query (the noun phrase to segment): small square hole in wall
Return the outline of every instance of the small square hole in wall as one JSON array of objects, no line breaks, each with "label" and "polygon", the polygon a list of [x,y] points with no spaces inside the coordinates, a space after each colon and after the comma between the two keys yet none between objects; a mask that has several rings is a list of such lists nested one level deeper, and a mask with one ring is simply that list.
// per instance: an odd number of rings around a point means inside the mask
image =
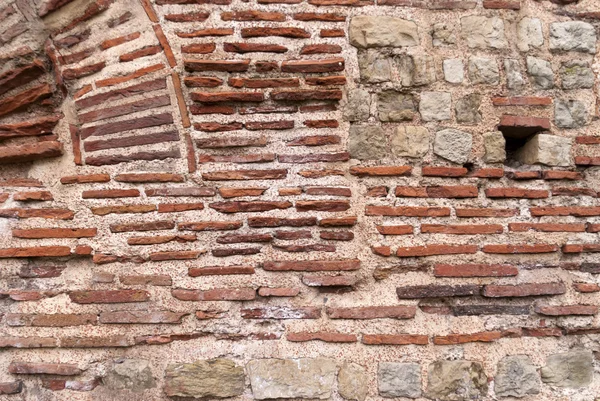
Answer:
[{"label": "small square hole in wall", "polygon": [[519,126],[511,125],[505,125],[499,124],[498,129],[502,134],[505,140],[506,161],[505,162],[506,165],[521,164],[525,164],[517,156],[519,152],[525,145],[525,144],[537,134],[545,131],[546,130],[542,127],[534,125],[529,126],[523,125]]}]

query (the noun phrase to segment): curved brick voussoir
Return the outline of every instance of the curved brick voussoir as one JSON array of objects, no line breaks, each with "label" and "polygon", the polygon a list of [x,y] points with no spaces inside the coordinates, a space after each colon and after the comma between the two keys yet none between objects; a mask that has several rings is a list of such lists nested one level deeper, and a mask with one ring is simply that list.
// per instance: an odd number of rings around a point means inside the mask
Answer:
[{"label": "curved brick voussoir", "polygon": [[598,0],[0,0],[0,331],[0,399],[49,400],[324,400],[370,401],[383,399],[456,401],[518,399],[525,401],[592,400],[600,394],[598,363],[600,324],[600,174],[600,61]]}]

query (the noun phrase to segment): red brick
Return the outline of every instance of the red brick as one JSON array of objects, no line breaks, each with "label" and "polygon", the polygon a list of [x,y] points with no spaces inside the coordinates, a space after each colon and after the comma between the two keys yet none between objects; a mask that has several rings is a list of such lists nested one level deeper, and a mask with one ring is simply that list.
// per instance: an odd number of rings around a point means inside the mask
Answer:
[{"label": "red brick", "polygon": [[498,129],[503,132],[509,132],[513,135],[524,137],[540,131],[546,131],[552,129],[549,118],[525,116],[507,115],[502,115],[502,116],[498,125]]},{"label": "red brick", "polygon": [[261,27],[255,27],[251,28],[241,28],[241,38],[258,37],[262,37],[277,36],[291,38],[310,38],[310,33],[305,30],[300,28],[288,27],[279,27],[275,28]]},{"label": "red brick", "polygon": [[548,180],[581,180],[584,178],[582,173],[575,171],[567,171],[551,170],[543,171],[543,179]]},{"label": "red brick", "polygon": [[227,234],[217,237],[216,242],[222,244],[245,243],[266,242],[270,242],[273,238],[271,234],[265,233],[266,234],[259,233],[255,234]]},{"label": "red brick", "polygon": [[437,345],[451,345],[468,343],[473,342],[492,342],[502,338],[502,333],[498,331],[491,331],[487,332],[483,332],[468,334],[455,334],[444,336],[433,336],[433,343]]},{"label": "red brick", "polygon": [[495,106],[547,106],[552,104],[552,98],[550,97],[519,96],[514,97],[492,97],[492,104]]},{"label": "red brick", "polygon": [[429,342],[428,336],[424,335],[406,334],[364,334],[362,337],[362,343],[369,345],[427,345]]},{"label": "red brick", "polygon": [[231,136],[224,136],[220,137],[213,137],[197,139],[196,142],[198,148],[206,149],[232,148],[237,147],[263,147],[268,144],[268,140],[266,136],[253,137],[241,136],[229,137]]},{"label": "red brick", "polygon": [[337,343],[342,343],[357,342],[357,337],[353,334],[347,334],[336,332],[326,332],[322,331],[316,332],[292,332],[287,334],[286,337],[287,340],[292,342],[319,341]]},{"label": "red brick", "polygon": [[0,258],[18,258],[41,257],[52,257],[69,256],[71,253],[71,249],[67,246],[39,246],[37,247],[7,248],[0,249]]},{"label": "red brick", "polygon": [[150,260],[153,261],[183,260],[190,260],[197,259],[201,254],[206,251],[192,250],[185,250],[183,251],[170,251],[154,252],[150,254]]},{"label": "red brick", "polygon": [[289,231],[277,230],[279,231],[275,231],[274,237],[281,240],[291,240],[304,239],[308,239],[312,238],[312,234],[309,230],[305,230]]},{"label": "red brick", "polygon": [[335,89],[329,90],[309,90],[287,91],[275,91],[271,93],[271,99],[275,100],[286,101],[297,101],[320,100],[341,100],[342,96],[342,91]]},{"label": "red brick", "polygon": [[358,270],[360,266],[360,261],[356,259],[348,259],[346,260],[318,260],[296,261],[279,261],[265,262],[262,267],[266,271],[305,271],[309,272],[324,271],[349,271]]},{"label": "red brick", "polygon": [[13,229],[12,232],[13,237],[31,239],[54,238],[88,238],[96,236],[97,232],[97,228],[34,228],[30,229]]},{"label": "red brick", "polygon": [[201,76],[197,76],[199,77],[193,76],[195,77],[184,77],[184,84],[188,87],[215,87],[220,86],[224,82],[222,79],[215,77]]},{"label": "red brick", "polygon": [[46,201],[53,200],[52,194],[48,191],[31,191],[29,192],[17,192],[13,194],[13,200],[16,201],[26,202],[31,201]]},{"label": "red brick", "polygon": [[500,187],[496,188],[487,188],[485,191],[486,196],[490,198],[517,198],[534,199],[549,198],[549,191],[545,190],[537,190],[521,188],[515,188]]},{"label": "red brick", "polygon": [[325,276],[321,275],[303,275],[302,280],[303,284],[312,287],[345,287],[354,286],[358,281],[357,277],[348,275]]},{"label": "red brick", "polygon": [[232,201],[228,202],[218,202],[210,203],[208,206],[222,213],[251,212],[257,212],[281,209],[287,209],[292,207],[292,203],[288,201]]},{"label": "red brick", "polygon": [[181,46],[181,52],[187,54],[206,54],[214,52],[217,46],[213,43],[195,43],[193,44],[185,45]]},{"label": "red brick", "polygon": [[445,217],[450,216],[450,209],[445,207],[420,207],[400,206],[396,207],[392,206],[383,206],[367,205],[364,213],[368,216],[394,216],[417,217]]},{"label": "red brick", "polygon": [[57,219],[62,220],[70,220],[74,218],[74,214],[71,210],[65,209],[43,208],[38,209],[32,208],[17,208],[13,209],[0,209],[0,217],[15,218],[22,219],[33,218]]},{"label": "red brick", "polygon": [[372,246],[371,249],[373,253],[380,256],[384,256],[386,257],[391,256],[391,247],[389,246]]},{"label": "red brick", "polygon": [[566,244],[562,246],[562,253],[589,253],[600,252],[600,244],[593,243],[595,244]]},{"label": "red brick", "polygon": [[379,233],[383,235],[408,235],[413,234],[413,227],[410,225],[377,225],[376,228]]},{"label": "red brick", "polygon": [[519,209],[508,209],[486,208],[457,208],[456,213],[457,217],[467,218],[478,217],[510,217],[515,216],[519,213]]},{"label": "red brick", "polygon": [[465,167],[443,167],[427,166],[423,166],[421,172],[423,176],[446,177],[462,177],[467,175],[468,171]]},{"label": "red brick", "polygon": [[243,248],[215,248],[211,250],[211,254],[216,257],[225,257],[239,255],[252,255],[257,254],[261,252],[261,248],[257,247],[247,247]]},{"label": "red brick", "polygon": [[354,233],[350,231],[321,231],[319,235],[321,239],[327,240],[344,241],[350,241],[354,239]]},{"label": "red brick", "polygon": [[483,0],[483,7],[487,9],[500,9],[519,10],[521,7],[520,0]]},{"label": "red brick", "polygon": [[343,29],[321,29],[320,32],[320,37],[345,37],[345,33]]},{"label": "red brick", "polygon": [[208,103],[231,102],[262,102],[264,99],[264,94],[261,92],[192,92],[190,95],[191,99],[198,102]]},{"label": "red brick", "polygon": [[435,285],[431,284],[429,285],[422,285],[399,287],[397,289],[397,294],[400,299],[410,299],[433,298],[447,297],[479,295],[482,286],[472,284],[456,285]]},{"label": "red brick", "polygon": [[192,277],[210,276],[217,275],[235,275],[254,274],[255,270],[253,266],[234,265],[232,266],[223,266],[193,267],[188,269],[188,275]]},{"label": "red brick", "polygon": [[478,195],[478,191],[477,187],[473,186],[461,185],[463,186],[431,186],[426,188],[427,195],[431,198],[476,198]]},{"label": "red brick", "polygon": [[575,291],[582,293],[591,293],[600,292],[600,285],[595,283],[583,283],[579,282],[581,283],[573,283],[573,287]]},{"label": "red brick", "polygon": [[357,222],[357,217],[353,216],[348,217],[334,218],[324,218],[319,220],[318,225],[321,227],[333,227],[350,226],[354,226]]},{"label": "red brick", "polygon": [[241,54],[250,53],[284,53],[288,51],[288,48],[284,46],[275,44],[257,43],[223,43],[223,50],[227,52],[237,53]]},{"label": "red brick", "polygon": [[173,289],[172,292],[173,297],[185,301],[246,301],[255,299],[255,290],[251,288],[215,288],[217,289],[204,290]]},{"label": "red brick", "polygon": [[187,59],[183,61],[186,71],[194,72],[197,71],[214,71],[237,72],[243,72],[248,70],[250,62],[250,60],[195,60]]},{"label": "red brick", "polygon": [[344,176],[345,174],[343,170],[335,169],[330,169],[322,168],[324,169],[304,170],[300,170],[297,175],[307,178],[312,178],[316,179],[331,176]]},{"label": "red brick", "polygon": [[384,186],[375,186],[377,187],[372,187],[368,188],[366,196],[369,197],[380,197],[385,198],[388,194],[388,187]]},{"label": "red brick", "polygon": [[518,274],[518,270],[515,266],[509,265],[499,265],[477,264],[460,264],[456,265],[444,264],[436,264],[434,267],[434,276],[439,277],[506,277],[515,276]]},{"label": "red brick", "polygon": [[100,312],[99,319],[100,323],[105,324],[180,324],[182,318],[188,314],[168,311],[149,311],[127,310],[125,311]]},{"label": "red brick", "polygon": [[127,337],[119,335],[103,337],[96,336],[92,337],[66,337],[62,338],[60,343],[62,348],[94,348],[117,347],[128,347],[132,345],[127,338]]},{"label": "red brick", "polygon": [[148,301],[150,297],[148,292],[143,290],[89,290],[85,291],[73,291],[68,294],[72,302],[81,304],[102,303],[114,303],[137,302],[141,302]]},{"label": "red brick", "polygon": [[23,388],[23,382],[21,381],[16,381],[12,382],[1,382],[0,385],[0,395],[4,395],[17,394],[22,392]]},{"label": "red brick", "polygon": [[346,76],[339,76],[334,76],[312,77],[306,77],[304,82],[308,85],[317,86],[340,85],[346,85]]},{"label": "red brick", "polygon": [[164,235],[162,236],[138,236],[130,237],[127,241],[128,245],[151,245],[167,243],[175,241],[180,243],[193,242],[197,240],[197,237],[194,235]]},{"label": "red brick", "polygon": [[172,278],[167,275],[123,275],[118,277],[122,284],[127,286],[134,285],[141,285],[145,286],[149,285],[156,286],[168,286],[172,285]]},{"label": "red brick", "polygon": [[283,306],[281,307],[273,306],[269,307],[248,309],[242,309],[241,314],[242,318],[249,319],[318,319],[321,315],[321,309],[316,307],[287,307]]},{"label": "red brick", "polygon": [[321,153],[299,154],[278,154],[278,161],[281,163],[291,163],[300,164],[305,163],[328,162],[340,162],[347,161],[351,158],[348,152],[337,152],[333,153]]},{"label": "red brick", "polygon": [[504,169],[502,168],[479,168],[481,169],[476,169],[467,175],[471,176],[469,177],[484,178],[502,178],[504,175]]},{"label": "red brick", "polygon": [[164,16],[165,20],[173,22],[202,22],[206,20],[210,15],[210,13],[205,11],[197,11],[199,12],[194,12],[178,14],[165,14]]},{"label": "red brick", "polygon": [[208,28],[206,29],[201,29],[188,32],[176,31],[175,33],[178,37],[185,38],[207,37],[214,36],[228,36],[234,34],[234,29],[230,28]]},{"label": "red brick", "polygon": [[221,19],[224,21],[276,21],[278,22],[285,21],[286,17],[283,13],[275,12],[265,12],[253,10],[243,10],[245,11],[223,12],[221,14]]},{"label": "red brick", "polygon": [[430,245],[410,247],[399,247],[395,254],[400,257],[419,257],[439,255],[460,254],[472,254],[477,252],[479,246],[473,245],[457,245],[435,244]]},{"label": "red brick", "polygon": [[334,212],[345,211],[349,209],[350,205],[348,201],[297,201],[295,205],[297,212],[317,211]]},{"label": "red brick", "polygon": [[[342,47],[338,45],[330,44],[313,44],[311,45],[304,45],[300,51],[300,54],[304,55],[321,54],[337,54],[342,52]],[[282,65],[282,72],[283,70],[283,65],[285,62]],[[330,72],[331,70],[325,71]]]},{"label": "red brick", "polygon": [[222,198],[248,197],[253,197],[263,195],[268,188],[264,187],[249,187],[243,188],[225,187],[221,187],[217,189]]},{"label": "red brick", "polygon": [[397,306],[379,306],[357,307],[331,307],[326,309],[326,313],[330,319],[379,319],[383,318],[402,319],[409,319],[414,317],[416,313],[416,306],[409,306],[399,305]]},{"label": "red brick", "polygon": [[[310,128],[314,128],[318,129],[323,128],[336,128],[339,126],[339,122],[336,120],[306,120],[302,123],[306,126]],[[331,143],[339,143],[339,137],[335,136],[331,136],[331,138],[335,138],[333,142]],[[289,147],[289,142],[288,145]]]},{"label": "red brick", "polygon": [[288,120],[281,120],[277,121],[264,121],[266,122],[256,121],[246,122],[244,125],[247,130],[281,130],[290,129],[294,127],[294,121]]},{"label": "red brick", "polygon": [[107,65],[104,61],[97,63],[88,65],[76,68],[72,68],[66,69],[62,71],[62,75],[65,80],[71,80],[80,79],[94,74],[101,71]]},{"label": "red brick", "polygon": [[0,348],[53,348],[57,346],[57,339],[54,337],[33,337],[35,336],[25,337],[3,336],[0,339]]},{"label": "red brick", "polygon": [[350,174],[360,177],[373,176],[375,177],[380,176],[410,176],[412,172],[412,166],[388,166],[366,167],[355,166],[350,168]]},{"label": "red brick", "polygon": [[[285,87],[299,87],[299,78],[278,78],[262,79],[240,78],[235,78],[229,77],[228,84],[233,87],[240,88],[246,87],[249,88],[262,88]],[[293,128],[293,121],[291,121],[292,125]]]},{"label": "red brick", "polygon": [[108,189],[104,190],[88,190],[82,192],[82,199],[100,199],[113,198],[136,197],[140,197],[140,192],[136,189]]},{"label": "red brick", "polygon": [[598,197],[598,193],[594,190],[590,188],[572,187],[552,187],[552,196],[585,196]]},{"label": "red brick", "polygon": [[235,230],[242,227],[243,223],[240,221],[209,221],[205,222],[184,222],[178,223],[178,230],[203,231],[212,231],[231,230]]},{"label": "red brick", "polygon": [[548,244],[518,244],[514,245],[510,244],[501,244],[497,245],[484,245],[481,250],[486,253],[503,254],[527,254],[548,253],[557,252],[559,249],[558,245]]},{"label": "red brick", "polygon": [[485,286],[482,294],[486,297],[520,297],[564,294],[566,291],[565,285],[561,282],[555,282],[553,283],[521,283],[517,285],[497,285],[491,284]]},{"label": "red brick", "polygon": [[308,13],[297,13],[293,15],[293,19],[301,21],[313,21],[334,22],[342,22],[346,21],[346,16],[338,13],[315,13],[312,12]]},{"label": "red brick", "polygon": [[476,225],[453,225],[431,224],[422,224],[420,229],[421,233],[436,233],[443,234],[466,235],[491,234],[499,234],[503,232],[503,226],[498,224]]},{"label": "red brick", "polygon": [[560,305],[556,306],[552,305],[545,306],[541,305],[537,305],[534,310],[538,314],[549,316],[558,316],[581,315],[594,315],[598,313],[598,306],[594,305]]},{"label": "red brick", "polygon": [[156,211],[156,205],[121,205],[119,206],[91,207],[92,214],[103,216],[110,214],[119,214],[142,213],[148,213]]},{"label": "red brick", "polygon": [[184,182],[184,178],[181,174],[165,173],[123,173],[117,175],[114,179],[119,182],[134,183],[140,183],[163,182]]},{"label": "red brick", "polygon": [[557,223],[508,223],[509,231],[520,232],[532,231],[545,232],[585,232],[587,226],[583,223],[563,223],[565,224]]},{"label": "red brick", "polygon": [[14,374],[44,374],[65,376],[78,375],[82,373],[82,371],[76,364],[56,363],[48,363],[34,362],[30,363],[26,362],[11,362],[8,368],[9,373]]},{"label": "red brick", "polygon": [[[344,70],[345,64],[343,58],[332,58],[334,59],[312,60],[304,60],[296,61],[294,60],[282,62],[281,67],[282,72],[312,73],[335,72]],[[303,54],[314,54],[312,53],[300,53]]]},{"label": "red brick", "polygon": [[299,288],[279,287],[261,287],[258,291],[258,295],[264,297],[292,297],[297,296],[300,292]]},{"label": "red brick", "polygon": [[29,162],[42,159],[58,157],[63,154],[63,146],[60,142],[54,141],[43,141],[45,142],[31,143],[32,144],[4,146],[0,147],[0,165],[6,164],[21,163]]},{"label": "red brick", "polygon": [[146,196],[151,197],[211,197],[216,195],[216,189],[211,187],[198,186],[196,187],[172,187],[150,188],[145,189]]},{"label": "red brick", "polygon": [[530,212],[532,216],[536,217],[547,216],[568,216],[583,217],[600,216],[600,207],[594,206],[588,206],[590,207],[582,206],[549,206],[547,207],[534,207],[530,208]]}]

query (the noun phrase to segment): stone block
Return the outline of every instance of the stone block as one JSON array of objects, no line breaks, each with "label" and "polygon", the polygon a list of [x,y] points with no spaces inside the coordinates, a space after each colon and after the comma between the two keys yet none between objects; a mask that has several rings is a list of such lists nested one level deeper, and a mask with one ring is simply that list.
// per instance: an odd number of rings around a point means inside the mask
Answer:
[{"label": "stone block", "polygon": [[488,389],[487,377],[484,372],[483,367],[480,363],[463,360],[438,360],[429,365],[428,376],[427,397],[438,400],[451,401],[481,400],[485,399]]},{"label": "stone block", "polygon": [[494,390],[496,395],[502,397],[516,397],[520,398],[529,395],[540,393],[540,379],[536,367],[531,361],[529,357],[525,355],[514,355],[505,357],[498,363],[496,375],[494,381]]},{"label": "stone block", "polygon": [[541,133],[530,138],[525,145],[515,153],[515,159],[525,164],[543,164],[551,166],[570,166],[572,163],[571,153],[572,141],[570,138],[561,137],[549,134]]},{"label": "stone block", "polygon": [[592,381],[594,373],[593,362],[593,354],[591,350],[573,350],[568,352],[551,355],[547,358],[546,365],[541,370],[541,377],[543,382],[551,386],[570,388],[579,388],[588,386]]},{"label": "stone block", "polygon": [[368,388],[368,379],[366,371],[362,366],[354,363],[347,362],[342,365],[338,374],[338,391],[343,398],[348,400],[363,401],[366,399]]},{"label": "stone block", "polygon": [[164,390],[168,397],[214,398],[224,398],[238,396],[244,393],[245,389],[245,377],[243,367],[237,366],[234,361],[222,358],[207,360],[200,360],[193,363],[185,363],[168,365],[165,374],[165,381]]},{"label": "stone block", "polygon": [[505,150],[506,141],[503,134],[500,132],[496,131],[494,132],[488,132],[483,134],[484,145],[485,149],[484,161],[490,163],[497,163],[504,162],[506,158],[506,148]]},{"label": "stone block", "polygon": [[391,151],[395,156],[417,158],[424,156],[429,150],[429,143],[430,139],[428,130],[424,127],[420,126],[399,126],[396,131],[391,137],[390,142]]},{"label": "stone block", "polygon": [[377,107],[379,119],[384,122],[413,120],[416,109],[415,103],[412,95],[398,92],[396,91],[385,91],[378,94],[378,102]]},{"label": "stone block", "polygon": [[507,82],[507,88],[513,90],[519,90],[523,88],[525,81],[521,73],[519,64],[518,60],[514,59],[504,59],[504,66],[505,74]]},{"label": "stone block", "polygon": [[436,133],[434,144],[434,153],[439,156],[455,163],[464,164],[469,160],[472,148],[472,135],[462,131],[454,129],[444,129]]},{"label": "stone block", "polygon": [[550,50],[561,51],[573,51],[589,53],[593,54],[596,53],[596,32],[594,26],[588,23],[581,21],[569,21],[567,22],[558,22],[550,24],[550,31],[549,46]]},{"label": "stone block", "polygon": [[488,48],[499,49],[503,49],[508,47],[508,43],[505,36],[503,20],[497,17],[471,16],[461,18],[462,37],[466,40],[467,45],[471,48],[477,48],[484,49]]},{"label": "stone block", "polygon": [[383,158],[388,154],[388,148],[385,135],[380,126],[364,126],[354,125],[350,127],[348,142],[348,150],[352,158],[362,160],[375,160]]},{"label": "stone block", "polygon": [[459,84],[463,82],[464,78],[464,65],[462,59],[447,59],[443,61],[443,66],[444,78],[447,82],[455,84]]},{"label": "stone block", "polygon": [[361,80],[367,83],[377,83],[389,81],[391,80],[392,68],[392,59],[381,54],[376,50],[368,49],[370,50],[359,52],[358,57],[358,61]]},{"label": "stone block", "polygon": [[561,80],[562,88],[567,90],[572,89],[585,89],[592,88],[594,84],[594,73],[587,62],[579,60],[571,60],[562,64],[559,73]]},{"label": "stone block", "polygon": [[336,364],[333,360],[324,358],[303,358],[299,359],[259,359],[248,361],[247,368],[254,399],[298,398],[311,399],[325,399],[330,398],[337,368]]},{"label": "stone block", "polygon": [[584,103],[576,100],[555,99],[555,124],[561,128],[577,128],[588,124],[589,114]]},{"label": "stone block", "polygon": [[417,398],[421,396],[421,378],[420,365],[416,363],[379,362],[378,381],[379,393],[382,397],[391,398],[401,397],[412,398]]},{"label": "stone block", "polygon": [[544,39],[541,20],[537,18],[524,17],[517,23],[517,46],[520,51],[525,52],[529,51],[532,48],[539,48],[544,44]]},{"label": "stone block", "polygon": [[546,60],[530,56],[528,56],[526,60],[527,66],[527,71],[530,77],[533,86],[538,89],[550,89],[554,87],[554,74],[551,63]]},{"label": "stone block", "polygon": [[370,116],[371,96],[369,92],[363,89],[354,89],[347,92],[347,100],[343,108],[343,116],[344,120],[353,122],[356,121],[366,121]]},{"label": "stone block", "polygon": [[371,16],[364,15],[352,17],[349,27],[349,41],[353,46],[361,48],[384,47],[396,47],[417,46],[419,43],[417,24],[413,21],[387,16]]},{"label": "stone block", "polygon": [[473,85],[479,84],[496,85],[500,83],[500,77],[498,65],[495,59],[480,57],[470,57],[468,65],[468,69],[469,79]]},{"label": "stone block", "polygon": [[451,92],[426,92],[421,92],[421,97],[419,105],[419,110],[421,117],[424,121],[440,121],[449,120],[451,117]]},{"label": "stone block", "polygon": [[464,96],[456,102],[455,109],[455,113],[457,122],[463,124],[478,124],[481,120],[481,114],[479,110],[481,102],[481,97],[478,93],[475,93]]},{"label": "stone block", "polygon": [[446,46],[456,44],[456,36],[453,29],[449,24],[443,23],[437,23],[433,25],[432,34],[432,42],[434,47]]},{"label": "stone block", "polygon": [[103,383],[109,388],[115,390],[122,390],[126,389],[135,392],[139,392],[148,389],[156,387],[156,382],[152,374],[149,361],[144,360],[132,359],[116,360],[105,377],[103,379]]}]

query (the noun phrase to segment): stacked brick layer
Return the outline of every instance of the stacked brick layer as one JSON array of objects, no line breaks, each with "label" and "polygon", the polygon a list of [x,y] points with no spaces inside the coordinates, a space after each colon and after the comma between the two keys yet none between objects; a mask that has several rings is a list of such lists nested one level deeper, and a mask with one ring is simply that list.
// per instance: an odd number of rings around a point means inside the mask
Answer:
[{"label": "stacked brick layer", "polygon": [[163,399],[178,397],[249,399],[288,398],[376,399],[397,398],[463,400],[520,396],[530,400],[593,399],[600,394],[600,324],[598,313],[600,286],[599,117],[600,109],[600,6],[594,1],[470,0],[135,0],[1,0],[0,7],[0,245],[1,282],[0,395],[24,400]]}]

